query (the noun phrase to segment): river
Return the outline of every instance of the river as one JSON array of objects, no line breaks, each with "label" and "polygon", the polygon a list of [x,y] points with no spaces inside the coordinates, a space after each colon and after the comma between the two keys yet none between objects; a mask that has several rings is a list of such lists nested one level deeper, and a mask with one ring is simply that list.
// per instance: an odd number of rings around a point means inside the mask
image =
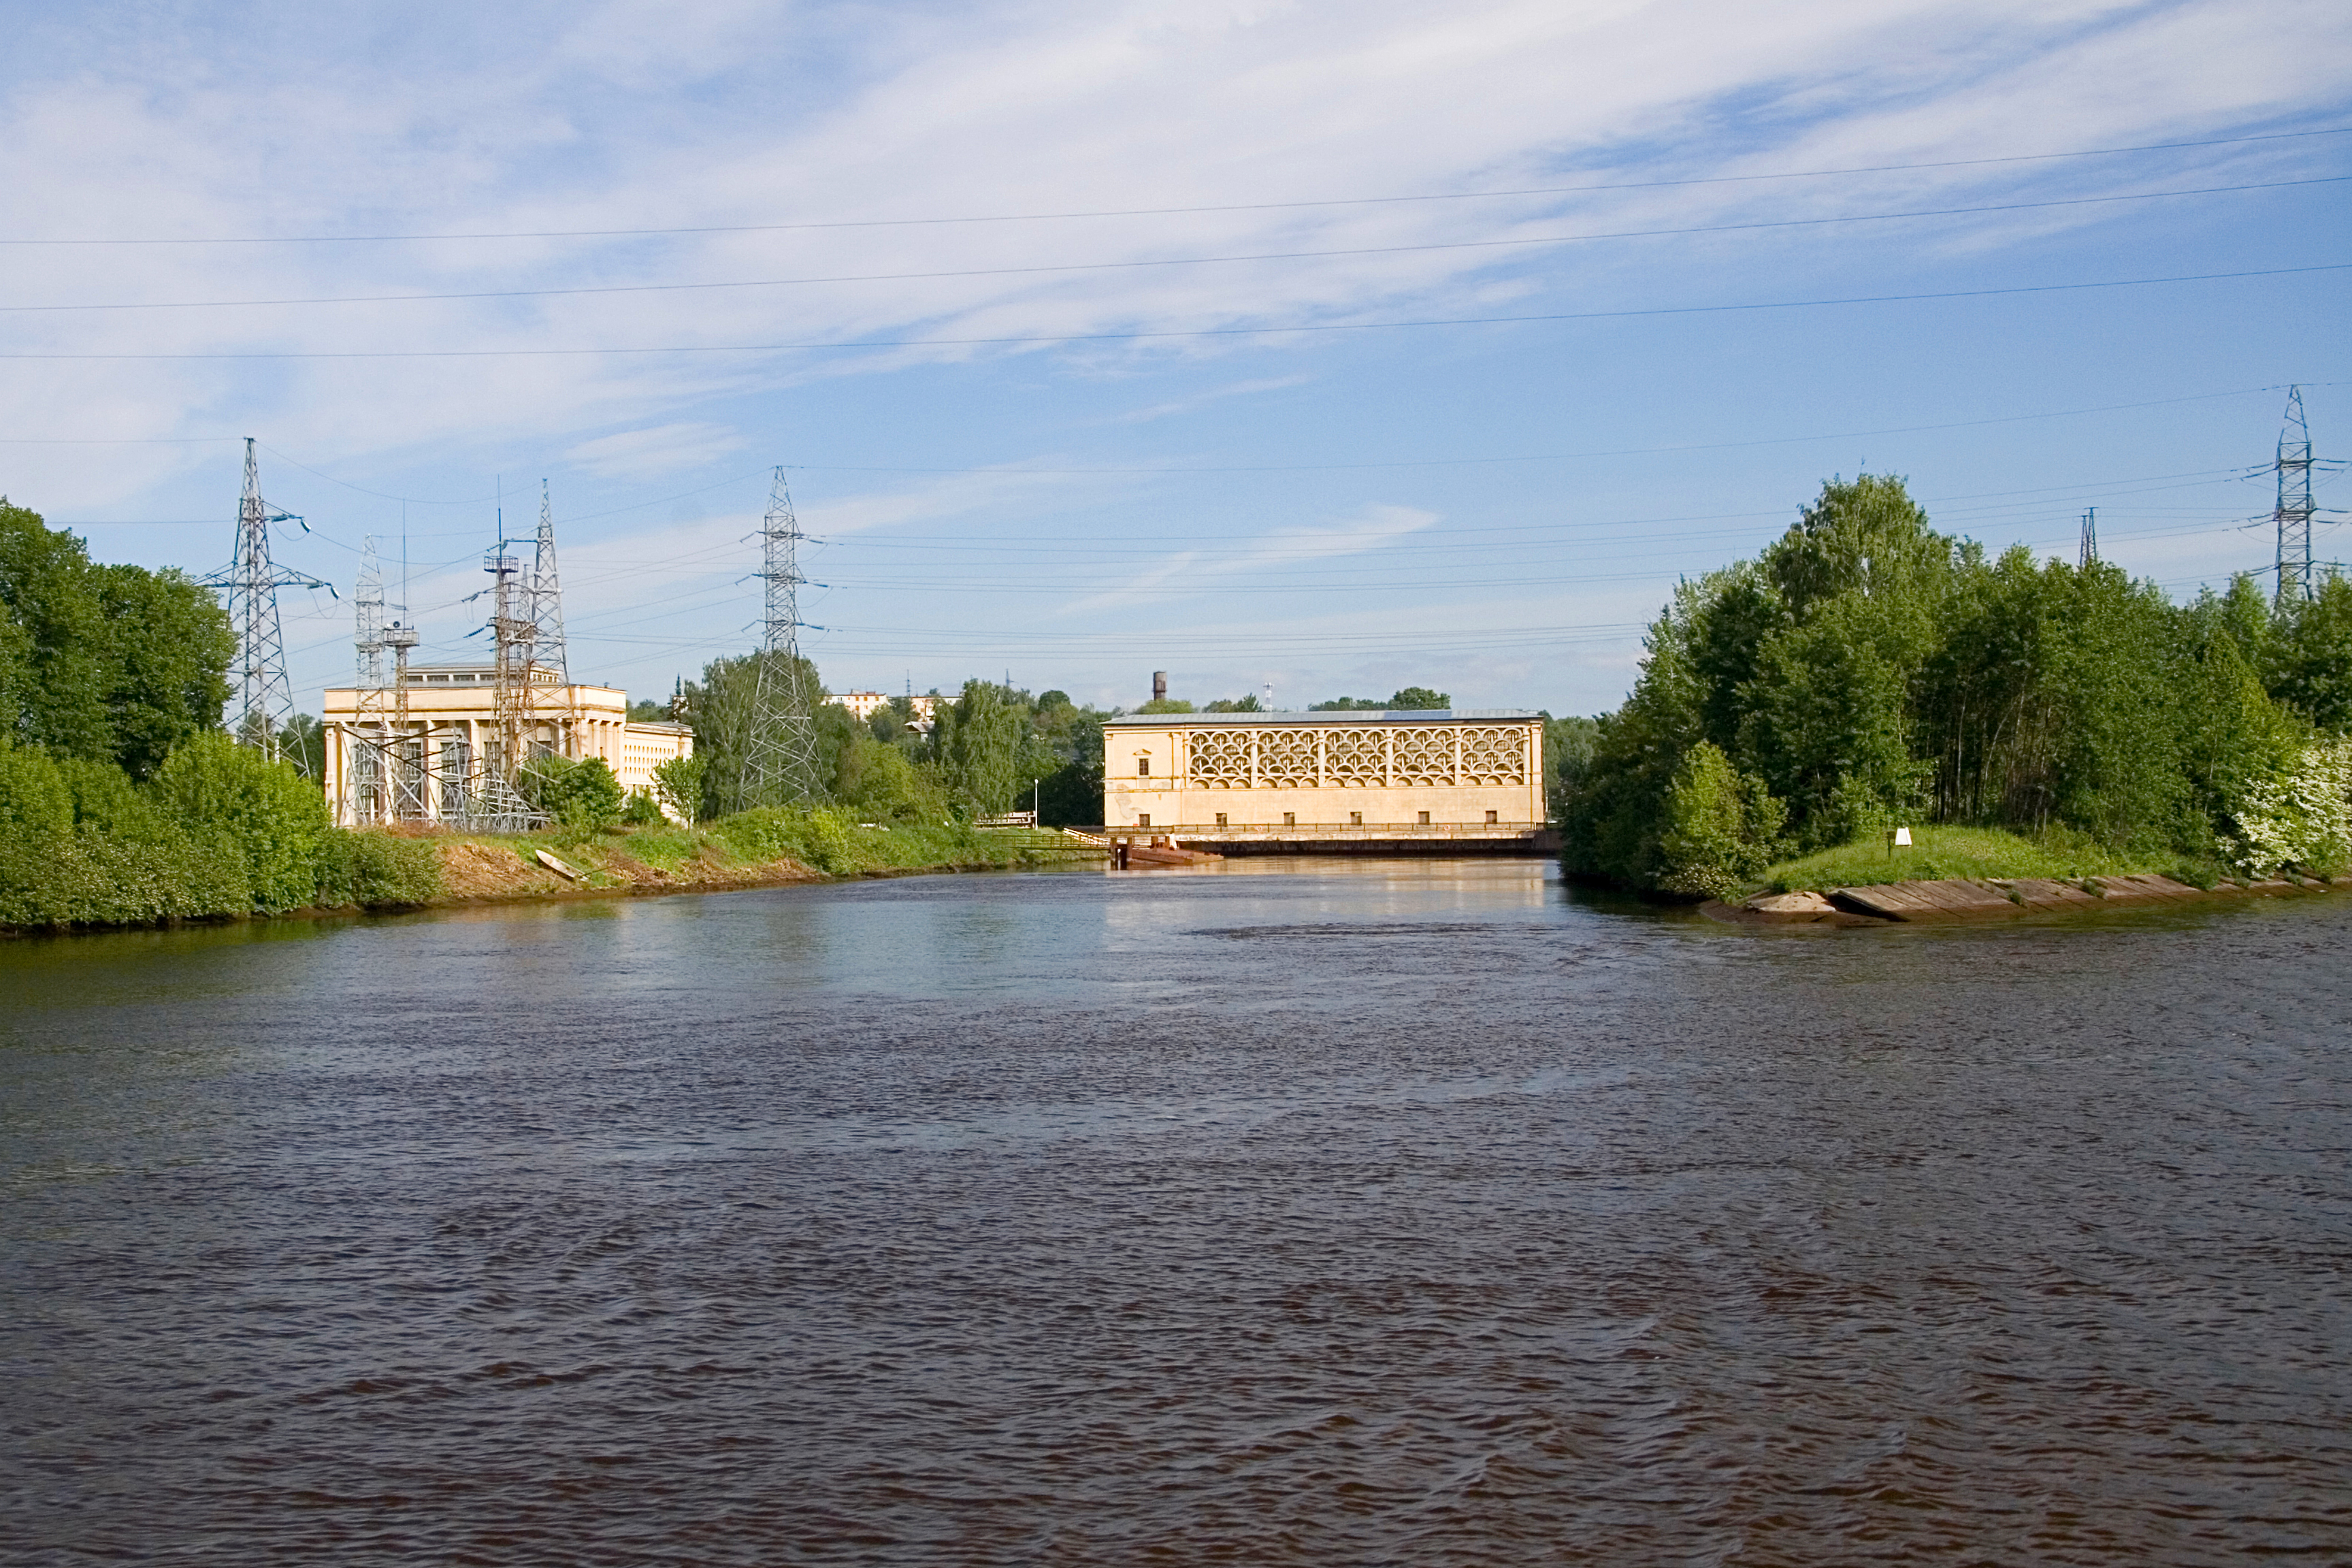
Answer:
[{"label": "river", "polygon": [[2352,1554],[2352,898],[2277,900],[1992,927],[1750,931],[1572,891],[1537,862],[1251,862],[1190,873],[999,875],[0,942],[0,1560],[9,1563],[2191,1563]]}]

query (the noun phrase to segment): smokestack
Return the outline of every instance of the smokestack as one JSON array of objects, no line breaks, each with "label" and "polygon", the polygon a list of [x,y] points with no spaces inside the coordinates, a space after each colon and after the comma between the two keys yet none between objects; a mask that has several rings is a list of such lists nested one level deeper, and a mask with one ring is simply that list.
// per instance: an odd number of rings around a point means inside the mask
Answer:
[{"label": "smokestack", "polygon": [[1154,671],[1152,678],[1152,700],[1157,701],[1166,700],[1168,687],[1167,675],[1166,671]]}]

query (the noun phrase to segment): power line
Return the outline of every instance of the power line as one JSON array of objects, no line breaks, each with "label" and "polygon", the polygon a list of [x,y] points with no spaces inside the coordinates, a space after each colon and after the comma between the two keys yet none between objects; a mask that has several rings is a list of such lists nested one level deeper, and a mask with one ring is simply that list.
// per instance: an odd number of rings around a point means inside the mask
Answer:
[{"label": "power line", "polygon": [[310,235],[189,237],[5,237],[0,246],[89,246],[131,247],[438,242],[480,240],[646,237],[709,234],[788,232],[1078,220],[1116,217],[1205,215],[1500,199],[1990,166],[2278,142],[2347,134],[2350,127],[2051,153],[1883,165],[1464,192],[1147,208],[1080,210],[1068,212],[823,221],[780,224],[682,226],[562,230],[426,232],[381,235]]},{"label": "power line", "polygon": [[1371,321],[980,337],[943,337],[715,345],[458,350],[239,351],[94,353],[0,352],[0,361],[121,362],[368,360],[558,357],[888,350],[936,346],[1050,346],[1066,343],[1276,336],[1296,334],[1635,319],[2045,294],[2301,275],[2352,269],[2350,262],[2273,268],[2067,283],[1714,305],[1653,307],[1605,310]]},{"label": "power line", "polygon": [[85,311],[174,310],[605,296],[1041,275],[1510,248],[1634,238],[1665,237],[1990,214],[2216,195],[2352,182],[2352,174],[2241,184],[1946,208],[1671,227],[1374,247],[884,273],[825,275],[777,279],[342,296],[236,300],[82,303],[0,304],[0,312],[16,314]]}]

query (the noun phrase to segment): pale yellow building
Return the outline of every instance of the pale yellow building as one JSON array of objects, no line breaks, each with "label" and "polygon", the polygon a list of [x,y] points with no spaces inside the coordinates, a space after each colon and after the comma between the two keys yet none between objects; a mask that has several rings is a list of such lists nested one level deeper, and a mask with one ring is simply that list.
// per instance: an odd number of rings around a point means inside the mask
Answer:
[{"label": "pale yellow building", "polygon": [[[480,808],[487,773],[496,772],[496,679],[491,666],[410,666],[398,691],[349,688],[326,689],[322,715],[326,736],[324,789],[340,826],[353,826],[394,819],[453,820]],[[574,760],[604,759],[626,790],[652,787],[654,769],[663,762],[693,752],[693,732],[682,724],[628,721],[626,692],[593,684],[560,684],[554,670],[535,668],[528,747]]]},{"label": "pale yellow building", "polygon": [[[827,695],[826,701],[845,707],[859,721],[869,721],[875,713],[894,700],[890,694],[868,690]],[[937,699],[929,694],[911,696],[908,699],[914,719],[922,722],[932,720]]]},{"label": "pale yellow building", "polygon": [[1517,710],[1128,715],[1105,721],[1105,826],[1118,837],[1172,839],[1181,844],[1231,850],[1384,846],[1478,848],[1543,847],[1547,841],[1540,714]]}]

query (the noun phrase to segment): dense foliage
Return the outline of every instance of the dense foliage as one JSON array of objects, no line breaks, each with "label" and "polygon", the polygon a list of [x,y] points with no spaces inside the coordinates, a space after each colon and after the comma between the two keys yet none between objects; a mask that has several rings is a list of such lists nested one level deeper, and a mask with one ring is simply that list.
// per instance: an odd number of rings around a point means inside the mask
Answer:
[{"label": "dense foliage", "polygon": [[568,759],[547,752],[532,757],[519,773],[518,789],[535,809],[546,813],[554,824],[568,828],[601,828],[620,823],[627,807],[627,794],[608,763],[603,758]]},{"label": "dense foliage", "polygon": [[211,594],[178,572],[94,563],[73,534],[47,529],[39,515],[0,500],[0,735],[58,756],[113,763],[141,780],[152,774],[176,744],[217,721],[228,692],[225,673],[235,652],[227,617]]},{"label": "dense foliage", "polygon": [[0,926],[24,928],[121,924],[278,911],[301,907],[392,906],[424,903],[440,891],[439,863],[429,842],[332,828],[318,789],[289,768],[209,730],[176,747],[152,780],[141,784],[111,763],[66,758],[0,740]]},{"label": "dense foliage", "polygon": [[289,767],[233,744],[218,727],[235,639],[212,595],[177,573],[91,563],[79,539],[47,529],[36,514],[0,502],[0,926],[23,928],[131,923],[272,911],[301,907],[421,903],[439,891],[439,864],[428,844],[333,829],[318,787]]},{"label": "dense foliage", "polygon": [[2273,610],[2249,579],[2183,607],[2111,566],[2036,560],[2021,546],[1990,559],[1978,544],[1936,533],[1899,479],[1870,475],[1830,482],[1788,532],[1756,559],[1684,584],[1649,633],[1642,672],[1627,701],[1560,761],[1556,799],[1570,868],[1636,887],[1689,893],[1727,891],[1780,855],[1857,841],[1898,820],[2079,833],[2102,845],[2230,862],[2246,870],[2342,865],[2335,737],[2352,723],[2352,584],[2332,576],[2311,602]]},{"label": "dense foliage", "polygon": [[1380,710],[1419,711],[1449,710],[1453,704],[1450,695],[1427,687],[1409,686],[1399,689],[1387,700],[1363,699],[1344,696],[1309,705],[1308,711],[1359,711]]}]

